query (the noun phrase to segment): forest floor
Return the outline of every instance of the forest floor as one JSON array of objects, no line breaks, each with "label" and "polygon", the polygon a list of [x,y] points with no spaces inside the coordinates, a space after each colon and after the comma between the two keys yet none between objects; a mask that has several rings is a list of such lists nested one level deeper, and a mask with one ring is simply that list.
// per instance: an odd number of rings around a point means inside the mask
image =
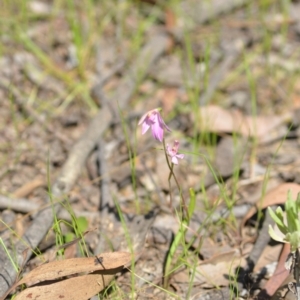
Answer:
[{"label": "forest floor", "polygon": [[[295,200],[300,189],[300,1],[266,0],[151,1],[43,0],[14,1],[4,0],[0,3],[0,292],[0,299],[54,299],[213,299],[296,299],[287,286],[294,278],[284,267],[290,250],[289,245],[271,240],[268,231],[273,222],[266,208],[284,206],[289,190]],[[154,138],[150,129],[144,135],[138,122],[144,114],[157,108],[170,131],[165,128],[163,142]],[[179,164],[172,164],[170,154],[165,147],[173,145],[174,141],[179,141]]]}]

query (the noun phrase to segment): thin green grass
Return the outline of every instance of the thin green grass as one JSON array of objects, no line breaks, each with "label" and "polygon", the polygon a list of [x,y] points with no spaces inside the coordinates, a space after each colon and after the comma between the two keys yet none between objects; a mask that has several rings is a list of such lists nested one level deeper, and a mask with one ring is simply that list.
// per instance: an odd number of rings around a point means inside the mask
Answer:
[{"label": "thin green grass", "polygon": [[181,266],[181,264],[178,265],[177,268],[171,269],[171,266],[173,262],[175,254],[180,245],[182,245],[183,247],[183,253],[181,257],[181,262],[184,266],[185,265],[183,257],[188,257],[188,248],[186,247],[185,241],[186,237],[186,233],[188,229],[189,223],[194,213],[196,205],[196,198],[193,189],[190,189],[190,199],[188,207],[188,216],[185,218],[180,217],[180,214],[177,213],[177,218],[179,218],[180,222],[179,226],[180,226],[178,231],[174,238],[174,239],[170,247],[170,249],[167,255],[165,266],[164,275],[164,288],[167,289],[169,285],[169,280],[170,274],[172,274],[178,268]]},{"label": "thin green grass", "polygon": [[[11,255],[9,251],[3,241],[1,237],[0,238],[0,244],[4,250],[6,254],[9,258],[10,261],[14,268],[16,272],[19,272],[19,268],[15,262],[16,261]],[[2,221],[1,221],[3,225],[9,226],[7,225]]]},{"label": "thin green grass", "polygon": [[[4,9],[5,15],[11,20],[10,35],[10,39],[14,42],[32,53],[41,63],[45,72],[50,74],[66,84],[69,93],[73,93],[72,91],[78,90],[78,86],[80,86],[79,91],[75,96],[80,96],[87,105],[93,112],[98,108],[92,99],[89,92],[90,88],[88,83],[86,80],[86,68],[87,64],[90,60],[91,55],[94,51],[94,46],[96,42],[95,33],[101,34],[97,25],[94,19],[90,20],[91,28],[88,28],[87,32],[82,32],[82,28],[87,24],[82,24],[80,14],[76,9],[73,1],[68,1],[69,9],[65,9],[69,13],[68,20],[69,20],[74,44],[76,49],[78,65],[76,69],[71,72],[61,69],[45,51],[34,41],[29,37],[27,33],[29,26],[28,21],[29,9],[26,1],[21,1],[21,6],[17,8],[17,13],[15,13],[15,6],[5,1]],[[91,1],[86,1],[86,3],[82,3],[80,9],[84,8],[83,14],[87,14],[91,18],[97,18],[93,12],[92,14]],[[64,9],[59,1],[55,1],[53,15],[49,15],[54,19],[55,15],[59,13],[59,9]],[[14,11],[14,18],[10,17],[13,15],[12,11]],[[70,100],[68,104],[64,104],[64,108],[69,104]]]},{"label": "thin green grass", "polygon": [[[256,85],[256,81],[252,72],[251,72],[249,64],[247,60],[247,58],[244,54],[244,65],[246,74],[249,84],[249,88],[251,95],[251,110],[254,128],[253,130],[254,134],[254,138],[252,140],[252,144],[250,158],[251,172],[250,176],[253,176],[254,171],[253,168],[256,162],[257,157],[258,139],[256,138],[257,134],[257,125],[256,120],[258,112],[257,111],[257,100],[256,96],[257,90]],[[258,220],[260,220],[263,216],[262,217],[262,212],[260,209],[258,212]]]},{"label": "thin green grass", "polygon": [[140,203],[137,192],[137,184],[136,167],[137,147],[137,137],[135,133],[134,138],[134,145],[131,145],[130,136],[132,135],[129,135],[128,130],[123,113],[118,106],[119,110],[119,114],[121,119],[121,123],[126,143],[128,153],[129,157],[130,166],[131,174],[132,186],[134,193],[135,197],[134,202],[135,202],[136,214],[140,214],[141,210]]},{"label": "thin green grass", "polygon": [[127,227],[126,222],[121,209],[117,200],[115,199],[114,198],[114,203],[116,207],[118,214],[120,218],[121,224],[123,228],[125,236],[129,250],[132,255],[131,268],[132,273],[131,280],[131,299],[134,299],[135,293],[135,278],[134,273],[135,267],[135,263],[134,254],[135,256],[134,250],[134,246],[131,239],[129,231]]},{"label": "thin green grass", "polygon": [[[15,252],[14,244],[12,243],[10,246],[12,247],[12,251],[10,252],[3,242],[3,241],[1,238],[1,243],[2,247],[6,253],[8,255],[9,259],[14,267],[15,270],[18,270],[18,272],[22,271],[18,265],[17,260],[17,256]],[[2,220],[0,218],[0,223],[5,226],[17,240],[22,242],[28,249],[30,249],[30,245],[20,236],[18,234],[10,225],[11,224],[7,224]],[[41,253],[39,249],[31,249],[31,250],[35,256],[40,258],[43,263],[45,261],[41,255]],[[15,255],[13,255],[9,253],[13,253]]]},{"label": "thin green grass", "polygon": [[[57,256],[64,259],[64,254],[65,250],[63,245],[70,242],[76,238],[80,238],[79,245],[82,256],[89,256],[89,252],[86,244],[84,239],[83,232],[87,230],[88,222],[85,218],[77,218],[74,213],[73,209],[67,197],[62,199],[64,200],[55,199],[52,193],[51,189],[50,172],[50,158],[48,155],[47,171],[48,193],[49,198],[52,209],[53,217],[53,224],[52,229],[55,235],[55,242],[57,250]],[[64,207],[71,217],[71,223],[64,220],[59,219],[55,207],[59,203],[63,207]],[[65,225],[74,233],[65,234],[61,228],[61,224]]]}]

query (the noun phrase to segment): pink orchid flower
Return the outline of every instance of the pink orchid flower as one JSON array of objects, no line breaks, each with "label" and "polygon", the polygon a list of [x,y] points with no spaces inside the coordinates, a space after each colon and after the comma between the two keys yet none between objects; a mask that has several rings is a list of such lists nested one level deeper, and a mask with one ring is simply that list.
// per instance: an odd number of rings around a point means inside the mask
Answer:
[{"label": "pink orchid flower", "polygon": [[150,127],[151,127],[153,137],[157,140],[161,142],[162,142],[164,133],[164,129],[171,131],[167,125],[165,123],[162,118],[160,114],[160,109],[156,108],[147,112],[147,113],[143,115],[139,121],[138,125],[142,125],[142,134],[145,134]]},{"label": "pink orchid flower", "polygon": [[172,163],[177,165],[178,163],[178,158],[181,159],[185,158],[184,157],[184,154],[178,154],[179,145],[179,141],[177,140],[175,140],[173,146],[174,147],[169,147],[171,146],[167,145],[167,153],[171,158]]}]

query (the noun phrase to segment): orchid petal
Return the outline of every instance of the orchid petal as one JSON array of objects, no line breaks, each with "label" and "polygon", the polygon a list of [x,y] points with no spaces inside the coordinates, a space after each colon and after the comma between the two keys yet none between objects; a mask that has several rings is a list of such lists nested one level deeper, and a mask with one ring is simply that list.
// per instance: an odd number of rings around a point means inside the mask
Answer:
[{"label": "orchid petal", "polygon": [[[161,142],[163,141],[164,133],[164,129],[171,131],[171,130],[165,123],[162,118],[160,114],[160,108],[156,108],[147,112],[147,113],[142,116],[138,123],[138,125],[142,125],[142,134],[146,133],[151,126],[151,128],[152,134],[155,139]],[[177,153],[173,151],[174,155]]]},{"label": "orchid petal", "polygon": [[167,126],[159,113],[158,114],[158,121],[163,129],[165,128],[167,131],[171,132],[171,129]]},{"label": "orchid petal", "polygon": [[163,138],[163,129],[160,125],[159,122],[156,122],[151,126],[153,137],[161,142],[162,142]]},{"label": "orchid petal", "polygon": [[172,159],[172,163],[177,165],[178,164],[178,160],[176,156],[173,156]]},{"label": "orchid petal", "polygon": [[144,114],[140,119],[138,123],[138,125],[140,125],[145,121],[148,116],[148,112]]},{"label": "orchid petal", "polygon": [[150,127],[150,125],[146,122],[145,121],[142,125],[142,135],[145,134]]},{"label": "orchid petal", "polygon": [[179,142],[180,141],[176,140],[175,139],[173,148],[175,153],[177,154],[179,147]]}]

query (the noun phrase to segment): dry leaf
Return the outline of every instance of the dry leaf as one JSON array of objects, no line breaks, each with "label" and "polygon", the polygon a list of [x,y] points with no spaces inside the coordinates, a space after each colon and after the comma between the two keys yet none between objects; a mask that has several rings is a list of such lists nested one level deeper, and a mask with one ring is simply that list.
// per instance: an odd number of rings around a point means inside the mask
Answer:
[{"label": "dry leaf", "polygon": [[227,286],[231,280],[231,276],[235,276],[236,272],[236,268],[241,266],[246,265],[245,260],[240,254],[238,250],[233,250],[228,252],[215,256],[208,260],[202,263],[197,267],[197,271],[195,277],[195,282],[199,283],[203,287],[209,288],[219,286],[217,287],[223,286]]},{"label": "dry leaf", "polygon": [[16,284],[18,285],[25,284],[29,286],[43,281],[49,280],[53,280],[57,279],[77,273],[88,272],[113,270],[120,267],[125,265],[129,262],[131,258],[131,254],[126,252],[113,252],[109,253],[104,253],[96,257],[73,258],[60,261],[55,261],[51,262],[41,265],[34,269],[29,273],[21,280]]},{"label": "dry leaf", "polygon": [[290,245],[288,244],[284,244],[283,247],[275,272],[271,278],[268,281],[261,292],[258,295],[258,299],[263,299],[269,297],[269,298],[274,295],[275,297],[271,299],[278,299],[275,295],[277,294],[276,292],[280,287],[284,286],[287,282],[292,281],[292,278],[289,278],[289,272],[285,267],[285,263],[289,253],[290,253]]},{"label": "dry leaf", "polygon": [[212,105],[201,108],[200,112],[200,116],[201,120],[200,130],[222,133],[223,132],[231,132],[236,130],[239,126],[241,122],[241,114],[237,111],[231,111],[231,112],[218,106]]},{"label": "dry leaf", "polygon": [[290,119],[291,115],[289,113],[285,115],[258,116],[256,117],[246,116],[242,116],[243,120],[242,125],[239,130],[240,133],[245,136],[250,136],[254,137],[255,136],[257,137],[259,141],[264,141],[266,136],[280,125],[286,121],[284,120]]},{"label": "dry leaf", "polygon": [[[231,132],[235,132],[239,133],[244,136],[249,137],[257,137],[259,142],[270,142],[270,137],[268,134],[285,122],[291,119],[291,113],[289,112],[283,115],[263,116],[259,116],[255,117],[243,115],[240,111],[236,110],[227,110],[215,105],[212,105],[201,108],[200,113],[201,122],[200,129],[219,133]],[[274,136],[275,139],[278,136]]]},{"label": "dry leaf", "polygon": [[64,280],[54,283],[46,285],[32,287],[25,290],[18,294],[15,300],[41,299],[46,300],[60,299],[67,300],[83,300],[91,298],[105,288],[114,277],[114,274],[122,270],[122,266],[112,271],[101,271],[102,274],[97,273],[89,274]]},{"label": "dry leaf", "polygon": [[297,198],[297,195],[300,191],[300,185],[296,183],[284,183],[267,193],[265,196],[261,207],[264,208],[268,207],[268,206],[284,204],[286,202],[289,190],[291,191],[291,195],[294,200]]},{"label": "dry leaf", "polygon": [[244,218],[241,224],[241,228],[243,228],[247,220],[253,216],[257,211],[258,207],[261,209],[264,209],[270,206],[284,204],[287,199],[288,192],[289,190],[291,191],[292,199],[296,199],[297,195],[300,191],[300,185],[295,183],[284,183],[275,188],[268,192],[261,201],[258,202],[256,206],[252,207],[251,208]]},{"label": "dry leaf", "polygon": [[[280,258],[280,254],[282,251],[282,244],[277,244],[275,245],[267,245],[262,252],[258,260],[255,265],[253,272],[256,273],[261,271],[261,269],[262,269],[271,263],[275,262],[273,261],[278,261],[279,256]],[[266,274],[265,277],[269,275],[270,274]]]}]

